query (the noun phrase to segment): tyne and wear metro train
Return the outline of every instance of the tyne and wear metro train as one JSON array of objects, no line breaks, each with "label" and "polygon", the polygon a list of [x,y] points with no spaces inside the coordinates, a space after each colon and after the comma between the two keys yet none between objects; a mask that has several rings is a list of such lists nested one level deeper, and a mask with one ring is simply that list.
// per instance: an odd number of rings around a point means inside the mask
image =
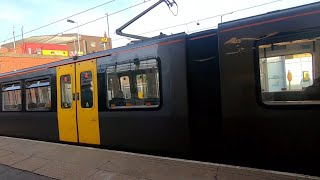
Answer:
[{"label": "tyne and wear metro train", "polygon": [[41,140],[46,141],[79,144],[133,152],[260,168],[315,175],[320,175],[320,131],[320,2],[219,24],[218,28],[190,34],[183,33],[146,39],[126,46],[12,72],[0,74],[1,93],[0,124],[0,135]]}]

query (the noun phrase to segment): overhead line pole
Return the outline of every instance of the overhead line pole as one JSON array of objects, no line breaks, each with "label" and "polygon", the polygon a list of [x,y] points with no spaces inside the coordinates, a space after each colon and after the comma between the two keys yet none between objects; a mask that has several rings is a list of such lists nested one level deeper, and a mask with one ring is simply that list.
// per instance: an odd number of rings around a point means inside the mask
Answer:
[{"label": "overhead line pole", "polygon": [[15,27],[13,25],[13,33],[14,45],[13,43],[14,47],[14,51],[16,54],[16,50],[15,37],[15,30],[14,29]]},{"label": "overhead line pole", "polygon": [[107,12],[106,17],[107,15],[107,19],[108,33],[108,38],[110,38],[110,34],[109,25],[109,14]]},{"label": "overhead line pole", "polygon": [[[47,24],[34,29],[26,32],[24,33],[27,34],[43,28],[51,25],[65,20],[80,14],[82,14],[89,11],[102,6],[110,3],[115,1],[117,0],[111,0],[109,1],[104,3],[93,7],[77,13],[70,16],[68,16],[59,20]],[[12,39],[14,38],[11,38],[7,39],[0,42],[4,42]],[[18,35],[17,37],[21,36],[22,35]]]},{"label": "overhead line pole", "polygon": [[[152,1],[150,0],[145,0],[144,2],[135,4],[136,5],[131,6],[115,12],[108,15],[110,16],[114,15],[129,9],[136,7],[145,3],[149,1]],[[103,16],[103,17],[98,18],[90,21],[83,24],[77,26],[80,27],[86,25],[99,20],[104,18],[107,16]],[[47,39],[47,38],[48,37],[44,38],[38,41],[30,43],[33,44],[39,42],[40,42]],[[49,38],[48,40],[49,40],[59,35],[60,34],[62,33],[59,33],[55,35],[54,36]],[[76,28],[72,28],[68,29],[62,32],[63,33],[74,29]],[[6,52],[4,53],[0,53],[0,55],[5,54],[6,54]],[[114,1],[116,0],[111,0]],[[6,39],[9,40],[11,39]],[[24,34],[26,34],[25,32]]]},{"label": "overhead line pole", "polygon": [[25,48],[24,41],[23,30],[23,26],[21,27],[22,41],[22,53],[25,53]]}]

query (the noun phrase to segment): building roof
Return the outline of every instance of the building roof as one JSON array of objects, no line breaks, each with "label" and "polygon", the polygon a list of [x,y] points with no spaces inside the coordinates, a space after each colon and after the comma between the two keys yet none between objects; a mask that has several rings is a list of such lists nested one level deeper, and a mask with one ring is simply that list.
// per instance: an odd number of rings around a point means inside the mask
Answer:
[{"label": "building roof", "polygon": [[[36,43],[55,44],[66,44],[70,42],[77,41],[77,33],[74,33],[70,34],[52,35],[33,36],[24,39],[23,42],[28,43]],[[4,44],[1,46],[8,48],[13,48],[15,43],[11,42],[10,43]],[[81,37],[98,37],[96,36],[81,35],[80,33],[79,37],[81,40]],[[22,40],[18,40],[17,42],[16,40],[16,46],[22,44]]]}]

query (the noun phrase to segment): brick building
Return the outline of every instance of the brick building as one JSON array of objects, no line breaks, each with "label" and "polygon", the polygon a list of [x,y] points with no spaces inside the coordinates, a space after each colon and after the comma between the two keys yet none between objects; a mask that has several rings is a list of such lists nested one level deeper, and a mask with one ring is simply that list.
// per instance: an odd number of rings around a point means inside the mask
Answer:
[{"label": "brick building", "polygon": [[[53,35],[39,36],[35,36],[16,41],[15,44],[16,48],[14,50],[14,44],[13,42],[2,45],[2,49],[5,48],[8,52],[12,52],[26,54],[37,54],[53,56],[57,55],[62,56],[74,56],[76,52],[78,55],[82,55],[95,52],[102,51],[107,49],[111,49],[111,38],[93,36],[83,35],[79,35],[79,45],[78,42],[78,34],[73,34]],[[80,45],[80,50],[78,49]]]},{"label": "brick building", "polygon": [[[0,48],[0,73],[8,72],[43,64],[61,60],[66,59],[75,55],[75,54],[82,55],[100,51],[106,50],[111,48],[111,38],[82,35],[79,36],[79,44],[77,34],[65,34],[60,36],[53,35],[41,36],[37,36],[26,38],[23,40],[19,40],[15,42],[15,48],[13,42],[1,45]],[[80,43],[80,51],[79,49],[79,45]]]},{"label": "brick building", "polygon": [[31,67],[39,65],[53,62],[62,60],[67,58],[63,56],[48,56],[38,55],[22,54],[10,53],[6,53],[4,54],[0,54],[0,73],[8,72]]},{"label": "brick building", "polygon": [[[111,38],[107,38],[107,42],[102,42],[102,39],[105,37],[100,37],[84,35],[80,35],[80,54],[87,54],[105,50],[113,48],[112,47],[111,42]],[[68,42],[67,44],[69,52],[72,56],[72,52],[74,52],[78,50],[77,34],[70,34],[69,36],[73,37],[73,40]]]}]

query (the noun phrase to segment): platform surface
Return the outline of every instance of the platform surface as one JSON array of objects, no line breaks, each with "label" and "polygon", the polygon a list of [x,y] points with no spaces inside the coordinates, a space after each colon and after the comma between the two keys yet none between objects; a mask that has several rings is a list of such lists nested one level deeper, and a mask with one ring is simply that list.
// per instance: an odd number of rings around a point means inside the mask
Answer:
[{"label": "platform surface", "polygon": [[319,177],[310,176],[249,168],[219,164],[190,161],[178,159],[153,156],[100,149],[54,143],[14,138],[0,136],[0,179],[38,179],[42,180],[53,179],[73,179],[78,180],[82,179],[105,180],[201,180],[264,180],[268,179],[273,180],[298,180],[320,179]]}]

